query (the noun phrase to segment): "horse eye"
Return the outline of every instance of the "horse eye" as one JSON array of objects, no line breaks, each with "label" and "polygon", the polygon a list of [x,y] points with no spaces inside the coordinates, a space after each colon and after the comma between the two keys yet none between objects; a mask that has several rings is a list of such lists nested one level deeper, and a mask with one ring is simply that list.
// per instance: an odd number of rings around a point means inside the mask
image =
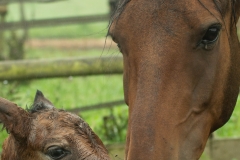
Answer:
[{"label": "horse eye", "polygon": [[51,159],[55,160],[59,160],[64,157],[70,152],[62,148],[54,146],[55,147],[50,147],[47,151],[46,155],[48,155]]},{"label": "horse eye", "polygon": [[215,42],[218,38],[221,27],[221,25],[212,25],[212,26],[208,28],[205,34],[202,39],[202,43],[205,44],[210,44]]}]

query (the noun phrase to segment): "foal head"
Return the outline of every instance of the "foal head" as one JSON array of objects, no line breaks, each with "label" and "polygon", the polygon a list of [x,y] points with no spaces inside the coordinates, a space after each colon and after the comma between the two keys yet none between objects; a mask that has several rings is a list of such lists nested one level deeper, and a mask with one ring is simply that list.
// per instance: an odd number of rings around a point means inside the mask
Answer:
[{"label": "foal head", "polygon": [[203,151],[205,145],[208,138],[209,134],[225,124],[230,117],[234,108],[238,94],[240,78],[240,50],[236,27],[240,11],[240,0],[120,0],[119,6],[112,20],[109,32],[113,39],[118,45],[123,55],[124,63],[124,84],[125,100],[129,107],[129,119],[126,152],[126,159],[136,159],[140,160],[149,159],[180,160],[184,159],[189,160],[198,159]]},{"label": "foal head", "polygon": [[5,99],[0,98],[0,119],[3,123],[9,133],[9,137],[4,142],[1,160],[51,160],[75,160],[79,159],[90,160],[108,160],[107,151],[102,142],[86,123],[78,116],[63,110],[56,109],[50,101],[46,99],[40,91],[37,91],[33,106],[27,111],[23,110],[15,104]]}]

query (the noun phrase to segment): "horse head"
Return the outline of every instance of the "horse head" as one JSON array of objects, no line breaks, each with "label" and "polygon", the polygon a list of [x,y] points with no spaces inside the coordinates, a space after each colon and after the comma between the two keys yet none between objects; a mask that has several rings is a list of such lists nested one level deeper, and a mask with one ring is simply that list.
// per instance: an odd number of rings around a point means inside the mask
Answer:
[{"label": "horse head", "polygon": [[240,0],[183,0],[120,0],[119,4],[110,24],[109,33],[114,41],[118,44],[119,48],[122,53],[124,62],[124,88],[125,100],[129,107],[129,116],[126,151],[126,159],[132,160],[159,159],[169,160],[172,159],[189,160],[198,159],[202,153],[208,138],[211,133],[225,124],[229,119],[233,111],[239,91],[240,61],[240,50],[236,25],[240,12]]}]

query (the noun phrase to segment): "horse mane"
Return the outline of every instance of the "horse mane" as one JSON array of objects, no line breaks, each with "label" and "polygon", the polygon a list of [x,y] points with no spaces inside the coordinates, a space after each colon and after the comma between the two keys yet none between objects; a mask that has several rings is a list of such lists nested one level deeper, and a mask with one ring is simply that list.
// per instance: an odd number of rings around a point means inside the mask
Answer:
[{"label": "horse mane", "polygon": [[[232,25],[236,25],[237,21],[236,17],[236,13],[235,6],[237,2],[235,1],[237,0],[231,0],[231,13],[232,11],[231,16],[232,14],[231,19]],[[224,17],[226,10],[222,10],[219,6],[219,2],[217,0],[213,0],[214,3],[217,9],[221,14],[222,18]]]},{"label": "horse mane", "polygon": [[130,2],[130,0],[122,0],[118,2],[117,7],[114,13],[113,12],[113,17],[112,18],[116,16],[117,15],[121,14],[125,7],[128,2]]},{"label": "horse mane", "polygon": [[40,103],[36,103],[32,105],[28,108],[27,106],[26,110],[30,113],[33,113],[48,109],[49,109],[48,106],[47,106],[42,102],[38,102]]},{"label": "horse mane", "polygon": [[132,0],[120,0],[117,5],[116,9],[111,16],[109,23],[110,21],[109,25],[109,29],[113,21],[119,17],[124,10],[125,7],[127,3],[131,1]]},{"label": "horse mane", "polygon": [[[95,134],[88,124],[80,117],[74,114],[70,113],[68,114],[74,118],[68,118],[67,120],[63,120],[67,123],[73,123],[75,127],[76,127],[79,134],[84,134],[89,141],[89,142],[96,153],[101,157],[103,155],[101,154],[104,149],[107,155],[107,150],[103,147],[101,146],[104,146],[102,142],[99,137]],[[67,112],[64,110],[59,110],[59,112]]]},{"label": "horse mane", "polygon": [[105,149],[100,146],[103,146],[103,144],[99,137],[94,133],[87,123],[82,120],[79,126],[81,128],[81,132],[82,130],[87,136],[91,144],[91,147],[95,149],[94,150],[98,153],[99,157],[101,154],[101,149]]},{"label": "horse mane", "polygon": [[232,23],[236,25],[237,23],[236,11],[234,6],[235,6],[237,2],[235,1],[237,0],[231,0],[232,8],[232,15],[233,21],[231,21],[235,23]]}]

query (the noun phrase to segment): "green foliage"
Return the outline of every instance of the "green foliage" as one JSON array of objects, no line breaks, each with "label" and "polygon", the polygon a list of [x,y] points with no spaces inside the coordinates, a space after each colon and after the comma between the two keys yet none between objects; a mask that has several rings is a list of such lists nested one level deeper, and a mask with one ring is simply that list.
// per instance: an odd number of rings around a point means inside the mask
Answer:
[{"label": "green foliage", "polygon": [[128,116],[128,108],[126,107],[122,108],[118,108],[110,109],[110,114],[104,116],[100,124],[101,127],[100,130],[97,130],[97,134],[98,133],[101,135],[103,135],[103,141],[106,142],[112,143],[113,142],[124,142],[126,137],[126,132]]},{"label": "green foliage", "polygon": [[233,113],[229,121],[221,128],[217,130],[214,134],[215,136],[220,137],[239,137],[240,129],[240,97],[238,97],[236,105]]},{"label": "green foliage", "polygon": [[[1,89],[0,94],[1,97],[4,97],[16,103],[20,106],[24,108],[31,106],[37,89],[41,90],[48,99],[51,100],[56,107],[62,109],[69,109],[83,106],[96,104],[106,102],[123,99],[122,75],[108,75],[106,76],[100,76],[78,77],[58,78],[37,80],[16,82],[9,82],[5,81],[0,84]],[[118,142],[124,142],[126,135],[126,128],[122,129],[121,132],[115,134],[113,139],[108,139],[104,134],[105,132],[103,126],[103,118],[113,113],[118,117],[120,113],[126,118],[124,120],[126,124],[127,110],[126,104],[113,109],[113,111],[106,109],[90,111],[79,113],[83,118],[99,136],[105,142],[111,143]],[[110,48],[99,50],[95,49],[87,50],[79,50],[73,49],[67,50],[63,50],[55,48],[44,48],[40,50],[36,49],[30,47],[25,49],[25,57],[28,59],[36,59],[40,58],[43,59],[64,57],[85,56],[96,56],[100,58],[102,54],[103,55],[110,55],[114,57],[115,55],[119,54],[119,52]],[[7,135],[5,131],[0,133],[0,147],[2,144]],[[115,61],[113,60],[109,61],[109,66]],[[121,125],[121,124],[118,119],[118,124]]]},{"label": "green foliage", "polygon": [[[64,26],[51,27],[41,28],[37,28],[31,29],[29,33],[31,39],[32,38],[42,38],[40,39],[49,38],[92,38],[98,38],[103,37],[105,36],[107,32],[108,22],[98,22],[100,23],[83,24],[79,24]],[[67,33],[66,31],[67,29]]]},{"label": "green foliage", "polygon": [[[65,0],[67,1],[63,1],[52,3],[36,3],[32,2],[28,3],[24,3],[24,9],[25,15],[27,20],[34,20],[41,19],[58,18],[74,16],[92,15],[99,14],[107,14],[109,11],[108,0]],[[19,21],[20,19],[20,7],[18,3],[12,3],[8,5],[8,10],[7,21]]]}]

